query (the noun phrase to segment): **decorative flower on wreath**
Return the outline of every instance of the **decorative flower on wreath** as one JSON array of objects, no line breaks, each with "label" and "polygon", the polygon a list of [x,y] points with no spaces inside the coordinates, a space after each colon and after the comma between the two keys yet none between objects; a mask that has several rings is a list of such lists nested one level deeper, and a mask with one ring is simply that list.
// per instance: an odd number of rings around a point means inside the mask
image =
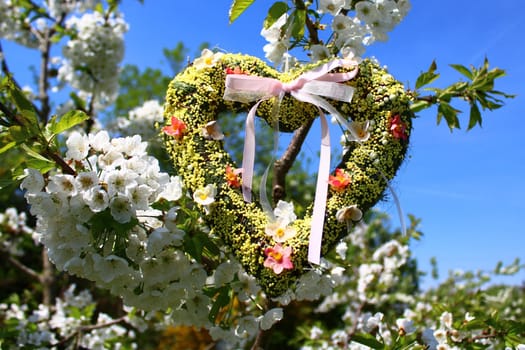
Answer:
[{"label": "decorative flower on wreath", "polygon": [[264,267],[272,269],[275,274],[280,274],[286,269],[293,269],[294,267],[292,261],[291,262],[292,247],[288,246],[284,247],[280,244],[276,244],[272,247],[266,248],[264,252],[266,258],[264,262]]},{"label": "decorative flower on wreath", "polygon": [[171,116],[171,125],[163,126],[162,130],[164,133],[173,137],[177,140],[181,140],[185,133],[186,133],[187,127],[185,123],[179,119],[175,117]]},{"label": "decorative flower on wreath", "polygon": [[394,138],[399,139],[406,141],[408,138],[407,132],[407,128],[406,124],[402,121],[400,116],[401,115],[397,114],[392,117],[391,118],[389,124],[389,129],[391,133]]},{"label": "decorative flower on wreath", "polygon": [[348,185],[349,185],[351,180],[350,175],[346,173],[343,169],[337,168],[335,171],[335,175],[330,175],[328,182],[329,184],[335,191],[340,192],[344,191]]}]

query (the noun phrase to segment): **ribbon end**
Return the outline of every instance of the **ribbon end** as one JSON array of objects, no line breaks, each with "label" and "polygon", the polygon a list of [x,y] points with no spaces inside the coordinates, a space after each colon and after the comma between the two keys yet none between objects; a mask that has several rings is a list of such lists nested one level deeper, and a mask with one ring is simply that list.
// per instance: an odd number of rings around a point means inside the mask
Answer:
[{"label": "ribbon end", "polygon": [[252,198],[251,187],[245,186],[243,184],[242,188],[243,198],[245,202],[250,203]]},{"label": "ribbon end", "polygon": [[320,249],[317,249],[317,247],[311,247],[310,245],[308,252],[308,261],[313,264],[320,265]]}]

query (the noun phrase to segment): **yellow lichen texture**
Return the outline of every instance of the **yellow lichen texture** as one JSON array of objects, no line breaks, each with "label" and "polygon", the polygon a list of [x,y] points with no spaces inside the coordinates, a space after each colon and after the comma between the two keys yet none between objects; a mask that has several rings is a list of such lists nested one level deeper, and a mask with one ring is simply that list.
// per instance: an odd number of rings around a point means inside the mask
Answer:
[{"label": "yellow lichen texture", "polygon": [[[233,188],[226,181],[225,172],[228,165],[237,169],[230,156],[224,149],[223,141],[204,138],[201,130],[209,121],[218,120],[220,113],[229,111],[246,112],[254,105],[223,100],[226,69],[234,69],[252,75],[290,81],[316,65],[311,65],[298,70],[282,74],[269,67],[262,61],[254,57],[236,54],[224,54],[214,65],[198,69],[191,66],[175,77],[168,87],[165,115],[167,123],[173,115],[187,124],[187,132],[181,140],[167,138],[166,145],[173,159],[176,171],[183,179],[185,185],[191,192],[208,184],[215,184],[217,188],[216,200],[210,213],[203,212],[206,221],[233,251],[248,273],[256,277],[264,290],[270,296],[278,296],[293,286],[297,279],[310,265],[307,260],[308,239],[310,231],[311,208],[304,218],[293,222],[298,234],[287,242],[293,249],[292,257],[294,268],[278,274],[263,266],[265,249],[275,243],[263,232],[268,219],[258,203],[245,203],[240,188]],[[356,77],[345,83],[356,88],[351,103],[330,101],[348,121],[370,121],[370,138],[364,143],[353,142],[338,166],[351,175],[351,184],[343,191],[338,192],[329,189],[323,236],[322,253],[326,253],[347,231],[347,224],[336,221],[336,212],[340,209],[354,204],[364,212],[369,209],[382,197],[386,184],[383,177],[392,179],[403,160],[407,149],[412,117],[409,108],[409,100],[402,85],[377,64],[365,59],[359,66]],[[293,131],[310,120],[317,117],[317,108],[286,95],[280,106],[279,129],[285,131]],[[406,128],[406,139],[397,138],[389,131],[391,118],[396,115],[400,116]],[[271,124],[273,100],[262,102],[256,114]],[[347,71],[355,68],[337,68],[338,72]]]}]

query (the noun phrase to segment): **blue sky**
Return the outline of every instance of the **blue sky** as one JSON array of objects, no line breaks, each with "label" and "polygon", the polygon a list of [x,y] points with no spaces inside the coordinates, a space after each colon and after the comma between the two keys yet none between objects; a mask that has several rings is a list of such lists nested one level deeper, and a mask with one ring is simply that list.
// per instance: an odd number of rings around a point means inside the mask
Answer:
[{"label": "blue sky", "polygon": [[[464,128],[451,133],[445,124],[436,126],[435,110],[423,113],[415,122],[409,157],[393,182],[404,212],[422,218],[423,240],[412,245],[413,253],[420,263],[421,268],[428,271],[430,257],[436,256],[442,278],[452,269],[475,270],[491,270],[499,260],[509,264],[516,256],[525,259],[525,231],[521,219],[525,212],[525,152],[525,122],[523,118],[525,103],[525,64],[523,58],[525,51],[525,23],[523,16],[525,5],[521,0],[489,1],[426,0],[412,2],[412,9],[403,22],[390,35],[390,41],[371,46],[366,54],[375,56],[388,67],[391,73],[408,86],[413,86],[416,78],[435,58],[442,76],[438,84],[452,83],[458,76],[447,64],[453,63],[480,66],[486,55],[492,65],[505,69],[509,74],[496,84],[496,89],[519,95],[499,111],[484,113],[483,127],[466,132]],[[146,66],[167,67],[162,61],[161,48],[171,48],[181,40],[194,52],[200,43],[207,42],[229,52],[238,52],[264,57],[262,48],[266,41],[259,35],[261,25],[271,1],[258,0],[232,26],[227,23],[229,0],[211,1],[199,4],[199,11],[194,2],[164,0],[146,1],[144,5],[131,1],[125,2],[123,9],[131,26],[127,38],[126,62]],[[393,226],[399,223],[393,202],[381,203],[378,207],[391,213]],[[514,283],[525,281],[525,273],[518,276],[503,281]],[[319,141],[314,141],[311,148],[317,151]],[[467,126],[466,117],[461,120]]]},{"label": "blue sky", "polygon": [[[496,89],[518,95],[500,110],[484,113],[483,127],[466,132],[464,128],[451,133],[445,124],[436,126],[435,110],[422,113],[415,121],[408,158],[392,184],[401,202],[404,211],[422,219],[423,240],[412,245],[412,250],[422,269],[428,271],[430,257],[436,256],[442,278],[451,269],[476,270],[491,270],[499,260],[509,264],[517,257],[525,260],[525,234],[521,218],[525,211],[525,123],[523,118],[525,103],[525,39],[524,2],[520,0],[491,1],[487,0],[431,0],[417,1],[413,0],[411,11],[402,23],[391,33],[389,42],[376,44],[368,49],[367,54],[376,56],[382,64],[387,65],[391,73],[408,87],[413,86],[416,78],[435,59],[442,76],[438,83],[442,86],[460,77],[447,64],[452,63],[480,66],[487,55],[492,65],[505,69],[508,75],[497,82]],[[162,0],[145,0],[143,6],[137,1],[125,1],[122,10],[131,29],[126,36],[125,63],[135,64],[141,67],[157,67],[169,72],[169,68],[162,58],[162,48],[172,48],[181,40],[194,54],[201,43],[207,42],[229,52],[238,52],[264,57],[262,48],[266,41],[259,35],[262,22],[272,1],[258,0],[232,25],[228,24],[228,10],[231,0],[221,0],[201,2]],[[397,226],[399,221],[392,201],[377,206],[392,214],[392,224]],[[525,282],[525,272],[517,276],[503,281],[517,283]],[[17,65],[20,70],[31,57],[23,52]],[[313,155],[318,149],[319,140],[307,144]],[[467,126],[467,115],[460,120]]]}]

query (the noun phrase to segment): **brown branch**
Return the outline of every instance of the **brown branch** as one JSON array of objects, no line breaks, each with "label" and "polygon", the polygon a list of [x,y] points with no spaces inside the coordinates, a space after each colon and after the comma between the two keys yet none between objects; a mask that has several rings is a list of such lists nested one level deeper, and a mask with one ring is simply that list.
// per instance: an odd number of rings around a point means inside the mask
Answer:
[{"label": "brown branch", "polygon": [[263,349],[263,343],[264,335],[268,332],[261,329],[258,332],[254,342],[250,350],[259,350]]},{"label": "brown branch", "polygon": [[66,174],[72,175],[76,175],[77,174],[75,170],[68,164],[66,162],[61,156],[54,152],[49,150],[44,150],[41,154],[45,157],[54,161],[57,166]]},{"label": "brown branch", "polygon": [[433,95],[427,95],[425,96],[419,96],[415,98],[418,101],[423,101],[427,102],[431,104],[433,104],[437,102],[437,97]]},{"label": "brown branch", "polygon": [[43,265],[41,274],[39,280],[42,285],[42,303],[45,305],[50,306],[54,298],[53,291],[53,286],[55,282],[54,268],[48,257],[47,248],[43,247],[41,256]]},{"label": "brown branch", "polygon": [[49,69],[50,53],[52,38],[58,30],[55,28],[62,26],[66,16],[66,14],[62,13],[53,27],[44,29],[43,33],[39,37],[39,49],[41,54],[40,71],[40,75],[38,81],[39,98],[41,105],[39,113],[41,120],[44,124],[47,123],[51,109],[50,104],[48,91],[49,89],[49,83],[50,73]]},{"label": "brown branch", "polygon": [[49,260],[47,254],[47,250],[44,248],[42,252],[43,271],[40,273],[36,271],[25,265],[17,259],[2,249],[2,253],[7,255],[7,261],[13,265],[17,269],[31,278],[37,280],[42,286],[42,303],[47,306],[51,305],[53,299],[52,290],[52,286],[55,280],[53,272],[54,270],[53,266]]},{"label": "brown branch", "polygon": [[52,349],[56,347],[60,348],[62,347],[60,346],[65,344],[75,337],[79,336],[84,332],[107,327],[123,322],[125,320],[127,316],[123,316],[121,317],[113,320],[106,323],[104,323],[93,325],[80,326],[72,333],[63,339],[56,343],[51,345]]},{"label": "brown branch", "polygon": [[295,131],[292,139],[285,152],[280,159],[276,160],[274,164],[273,198],[273,202],[277,203],[281,199],[285,197],[286,191],[286,185],[285,180],[286,176],[293,164],[299,153],[309,131],[313,123],[313,119]]},{"label": "brown branch", "polygon": [[38,82],[38,89],[39,93],[38,98],[40,100],[41,106],[39,114],[41,121],[45,124],[49,118],[50,108],[49,96],[48,92],[49,86],[49,69],[48,69],[50,49],[50,30],[45,30],[42,37],[40,44],[41,57],[40,68],[40,76]]},{"label": "brown branch", "polygon": [[[7,256],[7,260],[20,271],[32,278],[40,280],[41,278],[40,274],[35,271],[22,263],[17,259],[12,256]],[[2,253],[6,254],[6,251]]]}]

